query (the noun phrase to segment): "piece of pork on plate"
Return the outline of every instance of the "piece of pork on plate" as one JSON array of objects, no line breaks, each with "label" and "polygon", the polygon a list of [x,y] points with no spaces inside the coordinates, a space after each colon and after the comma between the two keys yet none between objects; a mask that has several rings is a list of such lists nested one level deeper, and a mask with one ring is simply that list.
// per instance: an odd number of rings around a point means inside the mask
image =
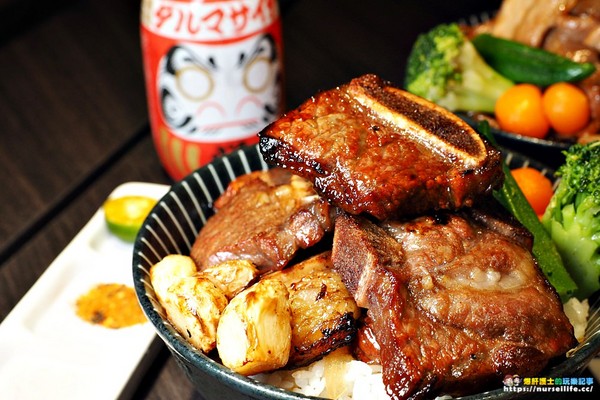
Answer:
[{"label": "piece of pork on plate", "polygon": [[381,220],[402,215],[413,215],[437,209],[456,209],[473,204],[480,197],[488,194],[502,183],[501,154],[484,140],[465,122],[445,109],[395,87],[374,75],[364,75],[353,80],[349,83],[316,95],[265,128],[260,134],[260,149],[267,163],[290,169],[313,182],[316,190],[335,205],[352,214],[368,213]]}]

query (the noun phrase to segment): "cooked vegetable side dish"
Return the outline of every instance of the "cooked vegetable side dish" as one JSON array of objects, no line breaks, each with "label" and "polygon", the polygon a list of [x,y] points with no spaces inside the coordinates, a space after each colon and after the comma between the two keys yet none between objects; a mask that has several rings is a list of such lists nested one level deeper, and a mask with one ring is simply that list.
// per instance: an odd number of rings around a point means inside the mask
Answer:
[{"label": "cooked vegetable side dish", "polygon": [[[400,89],[373,75],[366,75],[316,95],[265,128],[260,134],[260,152],[272,168],[247,174],[233,180],[214,204],[216,213],[209,218],[194,242],[190,255],[170,255],[151,267],[150,280],[170,322],[188,342],[234,371],[291,390],[317,396],[355,398],[370,392],[394,399],[431,398],[440,395],[466,395],[500,386],[504,375],[535,376],[577,344],[581,328],[575,332],[572,320],[581,323],[580,301],[572,295],[578,289],[561,261],[538,260],[534,245],[553,246],[539,218],[507,168],[494,144],[446,109]],[[569,319],[562,306],[567,300],[574,316]],[[532,215],[538,226],[529,228]],[[315,374],[322,378],[315,387]]]},{"label": "cooked vegetable side dish", "polygon": [[497,99],[515,84],[511,80],[501,75],[487,64],[458,24],[437,25],[430,31],[418,37],[408,58],[405,85],[408,91],[434,102],[453,111],[469,111],[493,113]]},{"label": "cooked vegetable side dish", "polygon": [[487,120],[496,128],[509,132],[535,138],[584,143],[600,139],[600,5],[597,1],[575,0],[552,2],[505,0],[496,14],[491,18],[477,25],[443,24],[418,37],[408,58],[405,85],[407,90],[457,112],[463,112],[475,119]]},{"label": "cooked vegetable side dish", "polygon": [[556,173],[561,177],[558,186],[542,218],[542,222],[550,234],[571,274],[578,286],[577,297],[583,299],[588,297],[600,288],[600,141],[590,143],[573,145],[566,153],[566,161]]}]

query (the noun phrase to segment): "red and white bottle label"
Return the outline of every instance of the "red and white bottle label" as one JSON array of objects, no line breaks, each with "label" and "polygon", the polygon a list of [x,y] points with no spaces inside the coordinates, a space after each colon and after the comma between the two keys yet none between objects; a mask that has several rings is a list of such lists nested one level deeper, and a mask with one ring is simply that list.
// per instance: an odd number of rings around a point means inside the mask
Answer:
[{"label": "red and white bottle label", "polygon": [[256,143],[258,131],[277,118],[282,111],[282,83],[283,77],[281,27],[276,0],[206,0],[202,1],[144,0],[142,7],[141,35],[150,119],[156,148],[162,163],[173,178],[179,179],[217,156],[243,144]]}]

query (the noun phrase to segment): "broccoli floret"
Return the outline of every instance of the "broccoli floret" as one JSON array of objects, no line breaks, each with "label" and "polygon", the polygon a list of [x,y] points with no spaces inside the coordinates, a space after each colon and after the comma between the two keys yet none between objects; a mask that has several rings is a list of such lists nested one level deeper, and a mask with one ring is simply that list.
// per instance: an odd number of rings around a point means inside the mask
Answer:
[{"label": "broccoli floret", "polygon": [[440,105],[452,111],[475,111],[493,113],[496,100],[503,93],[512,86],[513,82],[499,74],[488,65],[479,54],[472,43],[463,33],[457,23],[439,25],[428,32],[420,35],[415,42],[408,59],[405,81],[406,90]]},{"label": "broccoli floret", "polygon": [[600,288],[600,141],[587,144],[578,144],[574,145],[564,152],[566,158],[564,163],[557,171],[559,181],[554,194],[542,218],[542,222],[556,244],[566,267],[577,284],[579,288],[575,295],[580,299],[586,298]]}]

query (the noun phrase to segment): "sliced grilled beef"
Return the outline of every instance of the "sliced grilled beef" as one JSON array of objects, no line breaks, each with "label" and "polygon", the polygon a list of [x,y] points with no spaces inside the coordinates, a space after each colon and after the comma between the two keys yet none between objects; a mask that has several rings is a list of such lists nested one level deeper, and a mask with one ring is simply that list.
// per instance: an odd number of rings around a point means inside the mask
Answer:
[{"label": "sliced grilled beef", "polygon": [[[390,221],[375,223],[362,216],[341,215],[336,220],[332,258],[334,266],[359,305],[368,309],[368,329],[360,331],[363,335],[371,332],[375,338],[368,338],[363,356],[378,357],[382,365],[386,389],[393,399],[419,398],[441,394],[462,395],[475,392],[494,384],[498,385],[506,374],[536,376],[550,359],[563,354],[575,344],[572,327],[564,313],[558,296],[542,274],[526,245],[530,242],[527,231],[518,226],[507,236],[512,220],[503,221],[479,209],[455,213],[437,213],[431,216],[422,216],[408,222]],[[372,354],[379,347],[379,354]]]},{"label": "sliced grilled beef", "polygon": [[262,273],[283,268],[300,248],[307,248],[317,243],[332,227],[332,207],[315,192],[311,183],[302,178],[282,169],[275,168],[268,171],[254,172],[243,176],[232,182],[224,193],[215,203],[217,211],[207,222],[195,240],[190,255],[201,269],[229,260],[240,259],[250,260]]},{"label": "sliced grilled beef", "polygon": [[290,169],[313,182],[316,190],[337,206],[352,214],[368,213],[381,220],[401,215],[417,214],[436,209],[455,209],[470,204],[502,183],[501,154],[491,147],[466,123],[444,109],[411,94],[396,88],[373,75],[365,75],[337,88],[318,94],[264,129],[260,134],[260,147],[264,158],[269,163]]}]

